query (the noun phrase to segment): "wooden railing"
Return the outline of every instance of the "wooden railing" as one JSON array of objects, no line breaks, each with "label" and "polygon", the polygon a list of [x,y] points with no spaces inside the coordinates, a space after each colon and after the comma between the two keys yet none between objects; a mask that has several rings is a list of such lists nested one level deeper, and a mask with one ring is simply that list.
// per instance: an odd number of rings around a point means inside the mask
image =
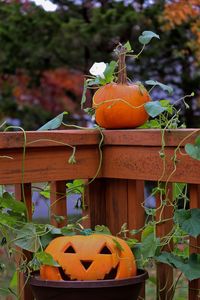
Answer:
[{"label": "wooden railing", "polygon": [[[144,200],[144,181],[160,181],[167,182],[169,189],[172,182],[184,182],[189,184],[190,208],[200,208],[200,162],[185,155],[184,148],[185,143],[193,143],[198,133],[196,129],[172,130],[164,133],[165,149],[165,172],[163,172],[163,161],[160,156],[160,152],[163,138],[160,130],[103,130],[104,138],[102,149],[103,157],[101,167],[97,175],[101,157],[99,147],[101,136],[99,130],[63,130],[47,132],[26,132],[26,146],[24,140],[24,134],[19,132],[0,133],[0,184],[14,184],[17,199],[22,200],[21,189],[23,183],[25,190],[25,196],[31,217],[32,198],[31,183],[51,182],[51,214],[67,216],[66,197],[58,196],[66,193],[66,181],[74,179],[82,179],[89,180],[96,177],[87,187],[86,194],[86,202],[87,208],[85,212],[90,217],[85,225],[92,228],[97,224],[104,224],[108,226],[113,234],[119,232],[122,224],[127,223],[128,229],[137,229],[143,227],[145,220],[144,210],[141,204]],[[169,266],[161,264],[157,268],[157,274],[159,286],[157,299],[171,300],[169,290],[173,282],[173,271]],[[162,236],[168,233],[172,225],[171,219],[173,212],[172,207],[166,206],[162,213],[164,219],[170,221],[161,222],[157,227],[157,235]],[[188,300],[199,300],[200,280],[195,280],[189,283]],[[72,149],[66,145],[69,144],[76,147],[76,164],[69,164],[68,160],[72,153]],[[191,238],[191,252],[199,252],[200,240]],[[31,300],[32,296],[27,286],[21,299]],[[172,158],[177,147],[181,151],[177,151],[176,168]],[[60,225],[52,218],[53,225]]]}]

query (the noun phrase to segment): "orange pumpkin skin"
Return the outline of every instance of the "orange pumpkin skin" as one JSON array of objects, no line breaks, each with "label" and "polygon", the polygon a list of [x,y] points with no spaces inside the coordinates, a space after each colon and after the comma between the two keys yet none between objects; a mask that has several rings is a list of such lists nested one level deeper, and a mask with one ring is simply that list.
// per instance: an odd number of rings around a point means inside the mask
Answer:
[{"label": "orange pumpkin skin", "polygon": [[130,85],[126,84],[121,84],[111,83],[101,87],[97,90],[93,97],[93,106],[95,109],[95,115],[96,123],[100,126],[107,129],[128,128],[134,128],[140,126],[145,123],[148,119],[148,115],[143,105],[151,100],[149,95],[145,88],[139,85],[135,84]]},{"label": "orange pumpkin skin", "polygon": [[[45,251],[46,252],[52,255],[55,261],[59,263],[62,269],[62,273],[59,269],[61,268],[43,265],[40,270],[40,275],[42,279],[47,280],[88,280],[111,279],[111,276],[117,279],[122,278],[127,278],[136,275],[136,263],[132,251],[124,240],[108,235],[98,234],[94,234],[89,236],[81,236],[77,235],[73,236],[67,236],[59,237],[51,241]],[[123,250],[119,249],[113,240],[120,244]],[[67,279],[62,277],[63,272],[67,276]]]}]

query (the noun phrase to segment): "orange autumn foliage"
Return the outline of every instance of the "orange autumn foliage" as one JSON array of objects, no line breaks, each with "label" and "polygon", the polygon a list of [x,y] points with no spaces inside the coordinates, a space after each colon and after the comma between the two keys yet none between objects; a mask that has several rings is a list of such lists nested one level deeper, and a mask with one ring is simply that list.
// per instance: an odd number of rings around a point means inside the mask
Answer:
[{"label": "orange autumn foliage", "polygon": [[187,45],[195,54],[197,60],[200,64],[200,0],[176,0],[165,4],[165,6],[163,16],[165,23],[163,26],[164,31],[165,30],[170,30],[177,26],[178,26],[184,23],[188,23],[190,27],[190,31],[192,35],[191,39],[188,41]]},{"label": "orange autumn foliage", "polygon": [[19,106],[30,105],[40,105],[43,109],[53,113],[55,115],[65,110],[73,114],[82,114],[80,107],[80,101],[82,94],[82,89],[84,78],[82,73],[72,70],[65,68],[57,68],[59,69],[44,71],[41,75],[39,85],[35,86],[32,84],[31,79],[24,71],[18,71],[16,75],[10,75],[1,77],[0,82],[0,87],[3,87],[5,85],[9,85],[12,90],[12,93],[16,100]]}]

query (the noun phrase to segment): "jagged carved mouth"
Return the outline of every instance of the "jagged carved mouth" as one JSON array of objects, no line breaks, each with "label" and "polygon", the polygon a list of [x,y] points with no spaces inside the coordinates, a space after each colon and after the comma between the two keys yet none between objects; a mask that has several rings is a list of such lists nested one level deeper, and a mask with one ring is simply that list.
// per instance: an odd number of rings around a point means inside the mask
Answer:
[{"label": "jagged carved mouth", "polygon": [[[111,269],[109,273],[108,273],[104,276],[103,280],[115,279],[117,275],[118,267],[120,265],[115,266],[117,267]],[[62,280],[67,281],[71,280],[70,276],[66,274],[65,273],[62,267],[59,267],[59,272],[61,276]]]}]

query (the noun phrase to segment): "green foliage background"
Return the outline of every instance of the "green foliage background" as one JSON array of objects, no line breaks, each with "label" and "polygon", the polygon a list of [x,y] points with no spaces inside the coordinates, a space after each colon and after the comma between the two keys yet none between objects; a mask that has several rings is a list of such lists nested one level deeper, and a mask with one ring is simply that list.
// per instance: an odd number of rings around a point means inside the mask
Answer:
[{"label": "green foliage background", "polygon": [[[189,30],[189,23],[180,25],[169,31],[165,32],[162,28],[163,22],[162,17],[165,1],[143,1],[81,1],[53,0],[59,6],[55,12],[47,12],[33,3],[25,5],[19,1],[11,3],[0,1],[0,77],[4,78],[9,74],[15,75],[18,70],[25,70],[32,77],[31,85],[38,87],[42,71],[62,67],[66,67],[79,70],[86,74],[94,61],[103,61],[107,62],[114,58],[112,51],[119,41],[123,43],[129,40],[136,54],[141,48],[136,38],[145,30],[151,30],[160,35],[160,41],[154,41],[136,62],[129,60],[128,65],[129,77],[136,81],[152,79],[173,85],[175,89],[174,100],[193,91],[197,95],[189,109],[184,113],[183,118],[188,127],[200,127],[199,109],[197,102],[200,77],[199,63],[192,52],[188,50],[188,41],[194,38]],[[16,100],[11,94],[8,86],[1,86],[0,111],[0,121],[9,116],[21,119],[24,129],[34,129],[40,126],[53,117],[53,113],[46,111],[40,107],[32,107],[25,105],[18,107]],[[158,96],[154,93],[155,101]]]}]

